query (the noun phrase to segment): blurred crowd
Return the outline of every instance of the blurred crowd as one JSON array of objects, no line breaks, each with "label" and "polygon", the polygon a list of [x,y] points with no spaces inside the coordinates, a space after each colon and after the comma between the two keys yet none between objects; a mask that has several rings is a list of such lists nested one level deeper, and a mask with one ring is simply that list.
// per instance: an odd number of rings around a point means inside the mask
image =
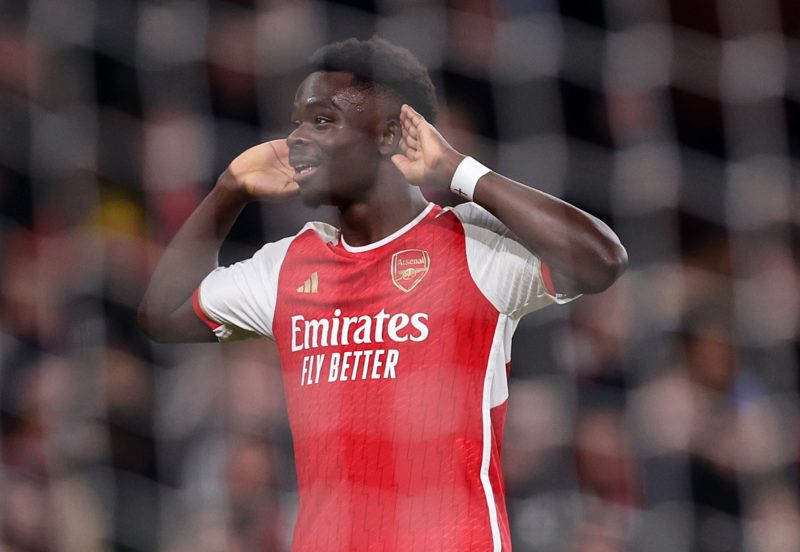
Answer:
[{"label": "blurred crowd", "polygon": [[[289,108],[307,56],[328,41],[379,34],[412,50],[431,70],[443,104],[437,126],[456,148],[515,179],[567,199],[612,224],[628,249],[632,267],[610,291],[524,317],[515,337],[503,463],[515,551],[524,552],[790,552],[800,550],[800,381],[798,377],[800,278],[800,5],[795,0],[327,0],[0,0],[0,552],[95,551],[233,552],[289,550],[297,498],[277,354],[271,341],[170,346],[152,344],[136,328],[135,311],[148,277],[166,243],[237,153],[258,142],[288,134]],[[295,202],[249,205],[220,254],[224,264],[249,256],[264,242],[296,233],[307,219],[334,220],[327,209],[311,210]],[[429,200],[451,206],[456,198],[426,189]]]}]

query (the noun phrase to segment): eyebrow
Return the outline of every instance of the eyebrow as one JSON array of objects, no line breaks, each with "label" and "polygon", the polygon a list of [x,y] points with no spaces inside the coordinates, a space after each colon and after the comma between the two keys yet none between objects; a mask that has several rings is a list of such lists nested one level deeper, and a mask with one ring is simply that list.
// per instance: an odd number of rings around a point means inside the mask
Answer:
[{"label": "eyebrow", "polygon": [[310,108],[319,107],[331,109],[331,108],[335,109],[340,110],[339,106],[332,102],[327,101],[320,98],[312,97],[307,100],[302,104],[295,104],[293,107],[293,112],[300,108]]}]

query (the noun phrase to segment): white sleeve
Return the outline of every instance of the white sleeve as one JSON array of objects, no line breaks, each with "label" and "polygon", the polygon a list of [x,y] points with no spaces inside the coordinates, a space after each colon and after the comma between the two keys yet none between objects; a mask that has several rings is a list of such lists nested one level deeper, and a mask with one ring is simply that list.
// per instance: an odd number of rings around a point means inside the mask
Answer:
[{"label": "white sleeve", "polygon": [[510,230],[488,211],[475,203],[470,202],[456,206],[453,210],[461,221],[465,232],[467,261],[471,275],[481,291],[500,312],[516,319],[528,313],[555,303],[560,304],[566,303],[576,298],[557,293],[549,276],[549,270],[539,258],[528,250]]},{"label": "white sleeve", "polygon": [[227,267],[220,267],[211,272],[201,283],[197,292],[198,306],[200,310],[197,314],[202,318],[207,317],[211,322],[207,321],[220,341],[233,341],[250,337],[262,336],[273,337],[273,321],[277,297],[278,281],[281,266],[289,246],[295,237],[288,237],[277,242],[266,244],[250,258]]}]

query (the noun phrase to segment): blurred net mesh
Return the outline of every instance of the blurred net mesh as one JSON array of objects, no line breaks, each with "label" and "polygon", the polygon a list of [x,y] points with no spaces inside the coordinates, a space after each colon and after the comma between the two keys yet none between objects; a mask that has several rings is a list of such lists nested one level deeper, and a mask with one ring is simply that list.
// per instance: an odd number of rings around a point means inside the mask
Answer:
[{"label": "blurred net mesh", "polygon": [[[520,551],[791,551],[800,549],[798,393],[798,162],[800,139],[800,4],[791,0],[687,1],[472,0],[348,1],[29,0],[0,2],[0,383],[2,482],[0,540],[4,551],[78,550],[288,550],[296,506],[293,467],[276,353],[266,340],[227,346],[157,346],[136,329],[135,310],[149,274],[164,246],[235,154],[260,141],[287,135],[290,104],[309,54],[328,41],[377,33],[410,49],[430,68],[443,102],[438,127],[456,148],[511,177],[568,200],[611,223],[628,249],[632,268],[609,292],[527,316],[516,334],[503,460],[514,547]],[[243,214],[222,251],[223,264],[247,256],[264,242],[293,234],[310,218],[332,220],[332,212],[287,203],[251,205]],[[428,190],[429,199],[447,205],[454,199]]]}]

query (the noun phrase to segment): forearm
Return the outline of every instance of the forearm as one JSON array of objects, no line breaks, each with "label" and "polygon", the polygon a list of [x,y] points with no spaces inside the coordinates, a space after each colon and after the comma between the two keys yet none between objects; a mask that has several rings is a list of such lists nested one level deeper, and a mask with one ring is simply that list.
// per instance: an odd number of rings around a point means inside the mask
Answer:
[{"label": "forearm", "polygon": [[559,291],[574,293],[594,293],[606,290],[627,268],[627,254],[616,235],[605,223],[572,205],[550,195],[491,172],[480,178],[474,193],[474,201],[489,211],[508,227],[528,249],[549,265],[554,275]]},{"label": "forearm", "polygon": [[[403,136],[398,145],[401,153],[392,156],[392,160],[408,181],[417,185],[430,184],[442,187],[451,186],[454,175],[458,174],[456,188],[493,214],[519,238],[524,246],[550,266],[558,291],[565,293],[590,293],[602,291],[611,285],[627,267],[627,254],[616,235],[602,221],[559,199],[491,172],[484,174],[469,165],[463,165],[464,173],[457,170],[465,157],[450,146],[437,130],[410,106],[404,105],[401,110]],[[477,177],[477,186],[472,189]]]},{"label": "forearm", "polygon": [[224,175],[217,184],[184,224],[168,245],[154,272],[140,305],[138,315],[140,326],[151,337],[159,341],[204,341],[214,336],[193,317],[191,310],[191,295],[205,276],[217,267],[219,248],[248,200],[245,195],[226,183]]}]

